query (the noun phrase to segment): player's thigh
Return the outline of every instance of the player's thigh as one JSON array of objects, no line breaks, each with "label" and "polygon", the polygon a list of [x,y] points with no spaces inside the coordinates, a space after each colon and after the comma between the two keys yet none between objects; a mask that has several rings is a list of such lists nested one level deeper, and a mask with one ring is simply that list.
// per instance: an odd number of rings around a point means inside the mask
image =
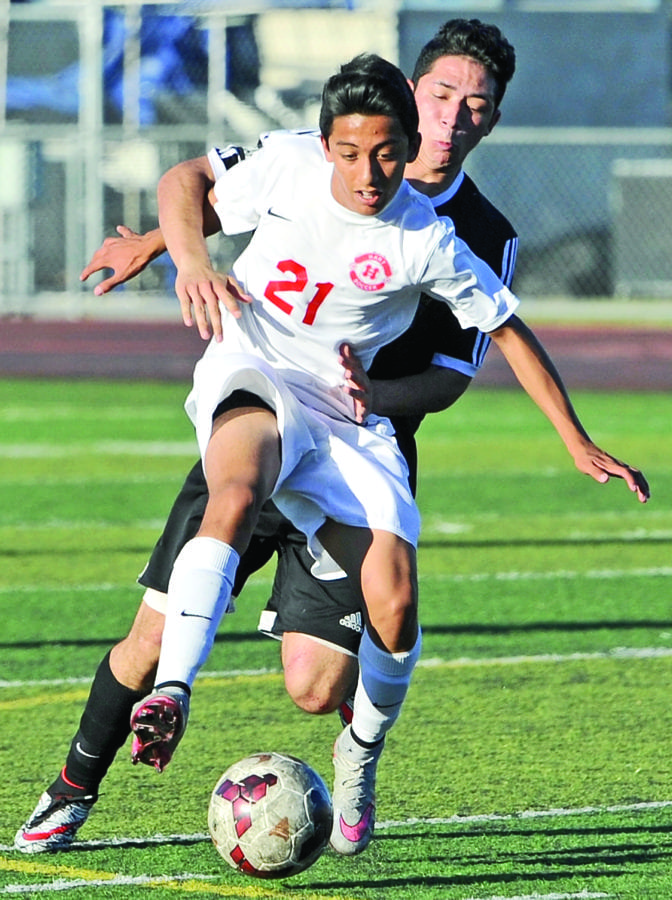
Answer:
[{"label": "player's thigh", "polygon": [[353,581],[360,582],[367,608],[370,613],[369,598],[383,602],[385,597],[399,597],[398,602],[415,604],[417,597],[417,580],[416,551],[411,543],[390,531],[350,526],[328,519],[317,533],[322,544]]},{"label": "player's thigh", "polygon": [[280,470],[280,441],[275,414],[268,409],[253,407],[242,407],[228,410],[215,419],[205,459],[205,471],[210,495],[233,481],[254,486],[261,485],[269,496]]},{"label": "player's thigh", "polygon": [[321,542],[352,579],[360,578],[370,633],[375,643],[391,652],[408,651],[414,644],[417,637],[417,573],[415,549],[410,543],[392,532],[375,529],[355,528],[328,520],[318,533]]},{"label": "player's thigh", "polygon": [[209,496],[199,534],[217,538],[230,544],[240,553],[244,552],[251,538],[257,518],[263,505],[270,496],[277,480],[281,466],[280,439],[274,414],[266,409],[254,408],[235,408],[216,418],[204,461]]}]

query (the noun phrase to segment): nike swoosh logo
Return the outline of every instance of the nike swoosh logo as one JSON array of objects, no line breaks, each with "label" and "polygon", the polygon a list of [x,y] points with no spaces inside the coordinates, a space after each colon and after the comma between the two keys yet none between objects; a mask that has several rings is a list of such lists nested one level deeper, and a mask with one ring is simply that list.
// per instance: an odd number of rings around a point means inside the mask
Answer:
[{"label": "nike swoosh logo", "polygon": [[91,754],[83,750],[79,741],[76,741],[76,750],[82,755],[88,758],[95,759],[99,758],[99,754]]},{"label": "nike swoosh logo", "polygon": [[196,613],[190,612],[183,610],[180,612],[180,616],[185,617],[194,617],[201,618],[207,621],[212,621],[212,617]]},{"label": "nike swoosh logo", "polygon": [[342,833],[348,841],[355,843],[359,841],[367,831],[374,809],[371,803],[367,808],[363,816],[357,824],[350,826],[346,822],[341,814],[339,824]]},{"label": "nike swoosh logo", "polygon": [[393,709],[401,706],[401,703],[399,702],[391,704],[381,704],[373,702],[372,705],[377,709],[382,710],[389,709]]},{"label": "nike swoosh logo", "polygon": [[291,222],[293,220],[279,213],[274,211],[270,206],[266,213],[270,216],[276,217],[285,221]]}]

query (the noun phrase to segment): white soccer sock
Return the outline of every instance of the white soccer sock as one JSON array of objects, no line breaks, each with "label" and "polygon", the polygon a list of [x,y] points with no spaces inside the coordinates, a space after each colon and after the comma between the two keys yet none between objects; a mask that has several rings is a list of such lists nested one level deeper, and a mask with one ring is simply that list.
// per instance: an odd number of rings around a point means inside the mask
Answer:
[{"label": "white soccer sock", "polygon": [[368,743],[374,743],[382,739],[398,717],[409,686],[412,672],[420,654],[422,640],[420,629],[414,647],[409,651],[392,654],[375,646],[366,628],[360,644],[359,655],[360,674],[354,700],[352,730],[359,739]]},{"label": "white soccer sock", "polygon": [[191,687],[198,671],[206,660],[212,647],[219,624],[230,603],[232,586],[240,555],[229,545],[211,537],[195,537],[185,545],[175,561],[168,589],[168,598],[160,658],[155,683],[182,682]]}]

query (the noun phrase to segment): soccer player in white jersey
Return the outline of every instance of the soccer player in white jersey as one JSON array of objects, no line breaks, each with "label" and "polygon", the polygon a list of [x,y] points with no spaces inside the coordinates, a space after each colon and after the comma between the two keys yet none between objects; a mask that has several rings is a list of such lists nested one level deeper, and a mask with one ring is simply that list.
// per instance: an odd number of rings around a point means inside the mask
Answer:
[{"label": "soccer player in white jersey", "polygon": [[215,208],[226,231],[256,230],[232,271],[245,293],[211,269],[200,213],[194,214],[191,197],[177,198],[180,166],[163,176],[158,191],[161,229],[178,270],[176,289],[187,320],[192,306],[202,315],[201,299],[222,304],[226,323],[197,365],[186,408],[195,426],[210,494],[199,534],[182,549],[173,569],[155,693],[138,705],[132,718],[135,758],[164,767],[185,729],[190,688],[212,645],[221,616],[228,607],[239,554],[245,550],[263,503],[272,495],[278,508],[306,533],[319,568],[328,552],[326,578],[334,561],[352,577],[360,578],[368,622],[359,650],[360,676],[354,699],[353,721],[336,741],[333,801],[337,824],[331,844],[342,853],[358,852],[367,845],[373,830],[375,772],[385,736],[399,714],[420,649],[415,558],[419,521],[404,462],[384,420],[356,423],[356,404],[344,389],[339,348],[352,343],[367,368],[377,349],[403,332],[412,320],[423,287],[451,305],[462,323],[491,330],[505,323],[519,302],[403,179],[405,166],[418,151],[417,110],[412,93],[398,68],[372,55],[355,61],[326,83],[320,120],[322,138],[286,136],[230,170],[215,186]]},{"label": "soccer player in white jersey", "polygon": [[[403,181],[404,165],[416,156],[415,103],[392,65],[372,56],[356,59],[326,83],[320,120],[324,158],[312,137],[286,137],[233,169],[214,185],[214,206],[226,231],[256,228],[250,244],[233,266],[234,279],[222,277],[212,269],[203,235],[203,196],[190,194],[180,165],[162,177],[158,192],[161,230],[178,269],[176,288],[186,323],[192,322],[192,308],[202,330],[208,308],[216,335],[196,369],[193,389],[186,405],[196,429],[210,494],[199,534],[181,551],[173,571],[155,693],[138,705],[132,718],[135,757],[152,764],[167,764],[185,727],[190,687],[212,644],[219,619],[227,607],[239,552],[244,550],[263,502],[270,497],[306,533],[319,567],[326,551],[351,577],[359,575],[368,619],[358,655],[360,672],[351,724],[336,741],[332,847],[346,853],[358,852],[369,843],[374,819],[375,770],[385,735],[398,716],[420,647],[416,608],[415,544],[419,524],[402,469],[382,434],[385,424],[369,417],[363,427],[356,424],[357,408],[342,384],[338,351],[346,341],[354,347],[367,368],[376,350],[410,325],[421,289],[449,304],[462,324],[490,331],[527,391],[551,414],[562,437],[598,481],[607,480],[615,462],[592,444],[580,425],[557,376],[539,361],[536,346],[514,313],[518,300]],[[235,397],[239,389],[255,392],[257,399]],[[551,405],[546,394],[549,376],[554,382]]]}]

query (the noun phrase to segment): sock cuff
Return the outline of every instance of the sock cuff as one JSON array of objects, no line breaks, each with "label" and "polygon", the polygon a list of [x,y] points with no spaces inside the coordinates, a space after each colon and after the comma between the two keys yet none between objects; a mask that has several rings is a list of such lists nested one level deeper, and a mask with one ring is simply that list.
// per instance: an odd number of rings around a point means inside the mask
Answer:
[{"label": "sock cuff", "polygon": [[109,650],[103,658],[100,663],[90,690],[90,704],[100,704],[105,711],[105,718],[108,719],[108,709],[110,697],[114,697],[119,702],[123,701],[128,704],[133,704],[146,695],[146,691],[129,688],[118,680],[112,671],[110,662],[112,650]]},{"label": "sock cuff", "polygon": [[239,555],[233,547],[226,543],[215,538],[209,537],[197,536],[186,543],[180,552],[173,566],[189,565],[204,569],[210,569],[228,575],[232,581],[239,562]]},{"label": "sock cuff", "polygon": [[422,635],[419,627],[415,644],[410,650],[396,653],[391,653],[378,647],[373,641],[367,629],[365,629],[360,643],[359,653],[360,665],[365,663],[385,675],[396,676],[404,675],[412,671],[420,655],[422,644]]}]

